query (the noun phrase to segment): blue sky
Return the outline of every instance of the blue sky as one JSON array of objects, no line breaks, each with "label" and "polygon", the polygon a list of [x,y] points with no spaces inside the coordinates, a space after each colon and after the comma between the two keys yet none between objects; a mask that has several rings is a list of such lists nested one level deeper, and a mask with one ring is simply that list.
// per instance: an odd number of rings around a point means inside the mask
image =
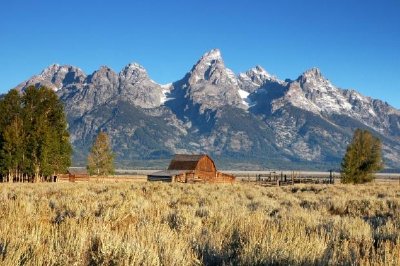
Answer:
[{"label": "blue sky", "polygon": [[237,73],[258,65],[281,78],[294,78],[313,66],[319,67],[324,75],[336,85],[343,88],[353,88],[368,96],[384,100],[400,109],[400,0],[365,1],[343,0],[325,0],[227,1],[223,0],[173,1],[100,1],[51,1],[29,0],[5,0],[0,2],[0,92],[4,92],[53,63],[77,65],[88,74],[105,64],[118,72],[130,62],[138,62],[147,69],[151,78],[160,83],[167,83],[182,78],[203,53],[213,48],[220,48],[226,65]]}]

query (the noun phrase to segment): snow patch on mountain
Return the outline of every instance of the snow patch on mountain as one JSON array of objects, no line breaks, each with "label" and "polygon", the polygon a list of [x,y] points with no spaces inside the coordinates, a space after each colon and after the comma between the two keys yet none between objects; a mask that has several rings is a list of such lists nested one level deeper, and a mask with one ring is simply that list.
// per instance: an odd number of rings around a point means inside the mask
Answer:
[{"label": "snow patch on mountain", "polygon": [[162,93],[160,101],[160,105],[162,105],[167,101],[171,99],[169,97],[168,99],[168,94],[170,93],[172,85],[172,83],[167,83],[169,84],[165,84],[161,85]]},{"label": "snow patch on mountain", "polygon": [[248,97],[250,93],[241,89],[240,88],[238,92],[242,100],[242,102],[248,109],[249,105],[249,101]]},{"label": "snow patch on mountain", "polygon": [[231,83],[235,86],[238,86],[238,83],[237,78],[234,72],[231,70],[227,68],[226,69],[226,74]]}]

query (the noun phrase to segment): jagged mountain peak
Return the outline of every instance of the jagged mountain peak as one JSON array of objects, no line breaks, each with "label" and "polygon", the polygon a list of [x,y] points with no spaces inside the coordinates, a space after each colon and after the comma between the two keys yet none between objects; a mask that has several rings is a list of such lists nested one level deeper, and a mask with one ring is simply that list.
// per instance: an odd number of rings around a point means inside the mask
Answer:
[{"label": "jagged mountain peak", "polygon": [[211,64],[215,62],[223,62],[221,53],[219,49],[212,49],[204,54],[199,61],[199,62],[203,62],[206,63]]},{"label": "jagged mountain peak", "polygon": [[[199,113],[202,114],[207,110],[215,110],[227,106],[234,106],[242,108],[246,108],[242,98],[239,92],[240,88],[238,84],[238,80],[233,71],[225,67],[220,50],[216,49],[213,49],[202,56],[192,68],[190,72],[180,81],[175,83],[171,92],[174,100],[169,102],[169,105],[180,108],[173,111],[180,114],[191,115],[185,113],[185,106],[194,105],[199,105]],[[176,104],[179,101],[185,104]]]},{"label": "jagged mountain peak", "polygon": [[57,72],[59,70],[60,66],[59,64],[52,64],[50,65],[44,69],[42,71],[40,75],[46,75],[48,74]]},{"label": "jagged mountain peak", "polygon": [[63,76],[67,74],[65,73],[71,72],[75,72],[80,74],[81,75],[85,75],[83,71],[79,68],[70,65],[66,65],[52,64],[44,69],[39,75],[41,77],[46,78],[56,76],[54,75]]},{"label": "jagged mountain peak", "polygon": [[121,72],[119,74],[121,80],[125,80],[130,82],[132,83],[140,81],[149,78],[146,70],[143,66],[139,64],[134,62],[129,64],[123,68]]},{"label": "jagged mountain peak", "polygon": [[321,76],[322,74],[321,75],[321,70],[317,67],[313,67],[309,69],[304,72],[303,75],[310,76]]},{"label": "jagged mountain peak", "polygon": [[36,87],[45,86],[51,88],[56,91],[60,90],[64,86],[75,83],[80,83],[84,81],[87,77],[85,73],[79,68],[70,65],[66,65],[52,64],[47,67],[39,74],[32,77],[26,81],[16,86],[16,90],[23,90],[32,85]]},{"label": "jagged mountain peak", "polygon": [[104,76],[102,75],[108,76],[112,75],[113,76],[118,74],[114,71],[114,70],[107,66],[103,65],[104,66],[100,66],[98,70],[95,70],[91,76],[95,77],[96,76]]},{"label": "jagged mountain peak", "polygon": [[131,63],[130,63],[123,68],[123,71],[126,70],[134,71],[147,72],[145,68],[141,65],[139,63],[133,62]]},{"label": "jagged mountain peak", "polygon": [[328,80],[324,77],[319,68],[315,67],[312,68],[307,70],[298,77],[297,81],[304,83],[308,81],[326,81]]},{"label": "jagged mountain peak", "polygon": [[101,65],[103,66],[100,66],[98,70],[94,71],[97,72],[114,72],[114,70],[109,67],[105,65]]},{"label": "jagged mountain peak", "polygon": [[352,113],[352,106],[344,92],[340,89],[336,87],[327,79],[323,76],[319,68],[313,67],[302,74],[294,81],[289,82],[289,87],[284,99],[289,102],[294,106],[318,114],[337,114],[339,115]]},{"label": "jagged mountain peak", "polygon": [[268,76],[268,77],[272,76],[262,67],[263,66],[257,65],[256,66],[252,68],[247,72],[250,72],[264,76]]},{"label": "jagged mountain peak", "polygon": [[238,76],[239,84],[242,89],[243,90],[248,92],[251,93],[255,91],[264,85],[268,82],[275,82],[281,84],[285,83],[266,71],[264,68],[259,65],[258,65],[242,73],[241,72]]},{"label": "jagged mountain peak", "polygon": [[197,62],[193,67],[191,71],[192,72],[204,72],[206,71],[210,68],[225,68],[221,53],[219,49],[213,49],[210,51],[205,53]]},{"label": "jagged mountain peak", "polygon": [[243,73],[238,75],[245,75],[249,77],[252,81],[258,85],[261,85],[267,80],[275,79],[272,75],[267,72],[264,68],[259,65],[258,65],[254,67]]},{"label": "jagged mountain peak", "polygon": [[200,59],[193,67],[189,73],[189,83],[192,84],[201,83],[205,81],[209,82],[214,85],[222,84],[236,86],[238,85],[236,76],[233,71],[225,67],[224,62],[222,58],[221,53],[219,49],[213,49],[203,55]]},{"label": "jagged mountain peak", "polygon": [[92,83],[95,85],[103,85],[111,83],[112,84],[116,84],[116,80],[118,79],[118,76],[116,72],[107,66],[101,66],[98,70],[94,71],[92,75],[88,76],[88,80],[87,81],[88,83]]}]

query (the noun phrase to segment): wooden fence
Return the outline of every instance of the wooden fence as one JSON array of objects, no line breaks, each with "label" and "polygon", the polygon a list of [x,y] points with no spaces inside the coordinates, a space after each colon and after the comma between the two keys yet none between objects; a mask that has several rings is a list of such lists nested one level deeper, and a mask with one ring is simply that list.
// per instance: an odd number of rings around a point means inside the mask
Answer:
[{"label": "wooden fence", "polygon": [[283,172],[271,172],[267,174],[258,174],[252,180],[249,175],[248,178],[242,178],[242,182],[252,182],[262,186],[282,186],[298,184],[334,184],[335,180],[331,171],[328,177],[321,177],[301,176],[299,172],[292,171],[290,174],[283,174]]}]

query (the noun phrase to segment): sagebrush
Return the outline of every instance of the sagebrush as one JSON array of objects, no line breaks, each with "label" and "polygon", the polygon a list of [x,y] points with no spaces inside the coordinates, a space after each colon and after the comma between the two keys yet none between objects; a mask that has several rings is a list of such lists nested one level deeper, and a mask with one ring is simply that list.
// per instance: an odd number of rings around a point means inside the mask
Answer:
[{"label": "sagebrush", "polygon": [[54,184],[1,184],[0,189],[0,265],[247,265],[400,265],[400,185],[373,184],[356,186],[348,185],[304,185],[266,188],[249,184],[220,185],[208,184],[122,183],[115,184],[107,183],[103,184],[91,183],[82,184],[58,183]]}]

